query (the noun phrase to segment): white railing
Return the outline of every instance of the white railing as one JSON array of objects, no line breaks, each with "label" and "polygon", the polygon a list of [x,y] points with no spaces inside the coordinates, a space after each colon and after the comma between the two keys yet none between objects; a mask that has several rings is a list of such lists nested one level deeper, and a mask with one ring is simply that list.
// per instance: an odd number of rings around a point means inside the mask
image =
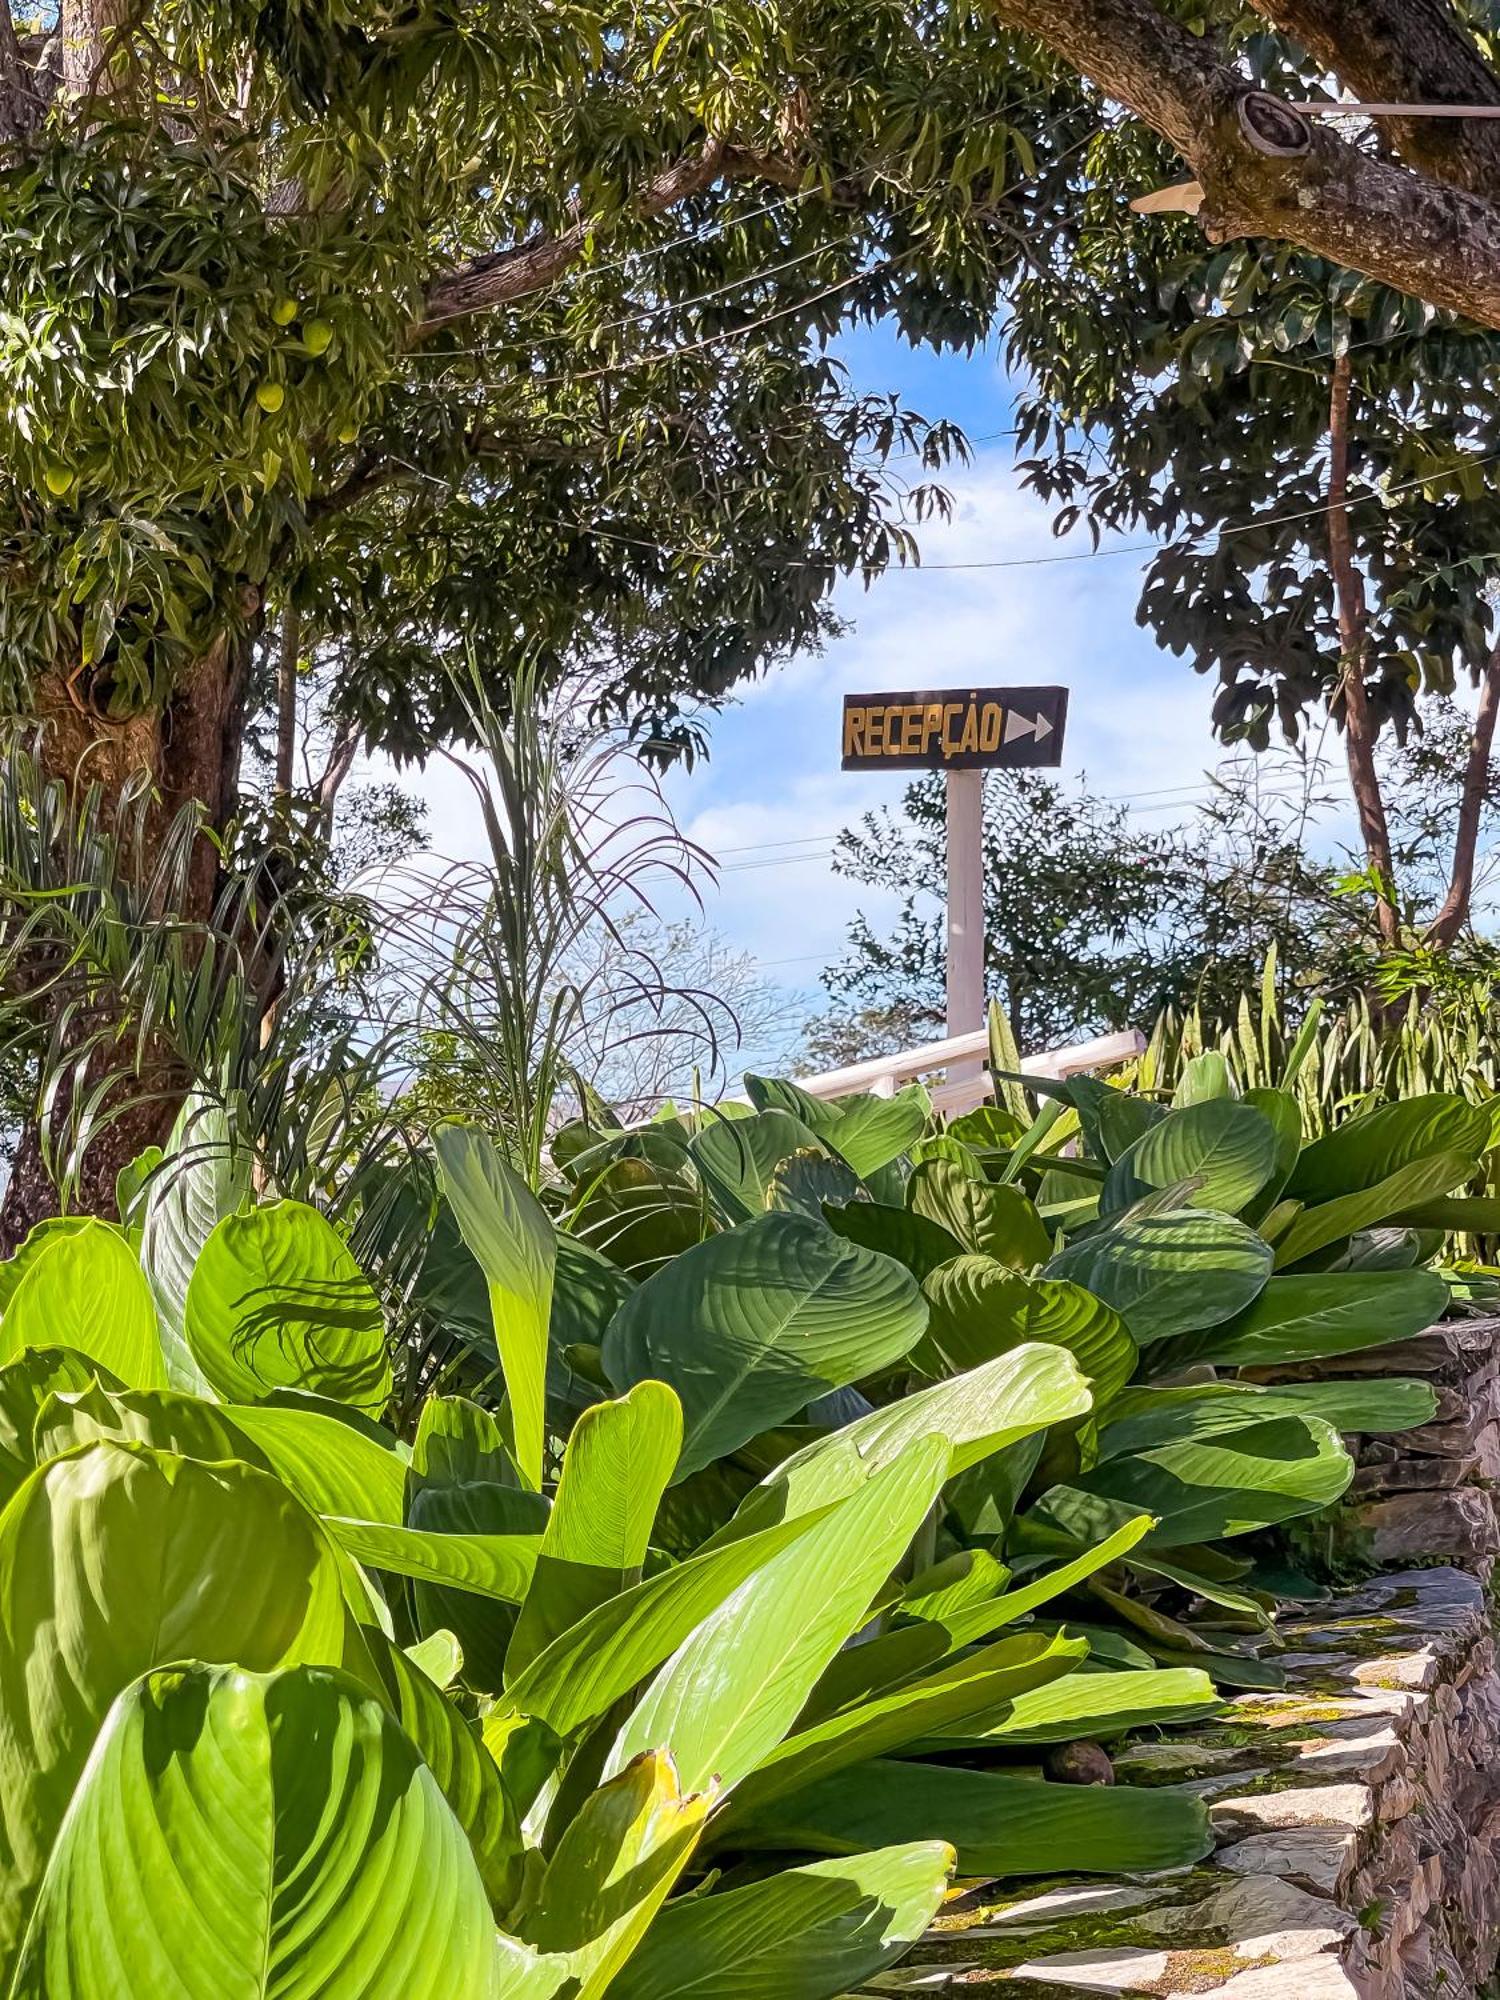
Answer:
[{"label": "white railing", "polygon": [[[988,1036],[983,1030],[927,1044],[895,1055],[874,1058],[810,1078],[798,1078],[798,1087],[816,1097],[832,1097],[863,1092],[881,1096],[893,1096],[902,1083],[940,1069],[961,1068],[965,1074],[931,1089],[935,1109],[951,1114],[971,1109],[993,1094],[993,1083],[987,1074],[972,1074],[976,1059],[988,1055]],[[1145,1049],[1146,1037],[1138,1030],[1126,1030],[1022,1058],[1019,1068],[1028,1075],[1057,1080],[1131,1060]]]}]

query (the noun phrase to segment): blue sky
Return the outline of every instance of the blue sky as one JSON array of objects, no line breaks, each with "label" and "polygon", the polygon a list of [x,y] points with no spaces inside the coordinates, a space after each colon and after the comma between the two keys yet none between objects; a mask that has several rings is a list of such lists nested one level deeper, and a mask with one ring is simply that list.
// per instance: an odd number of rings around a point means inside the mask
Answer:
[{"label": "blue sky", "polygon": [[[1086,773],[1095,791],[1129,799],[1143,826],[1174,823],[1224,754],[1210,729],[1211,685],[1136,627],[1134,614],[1144,558],[1138,553],[1089,554],[1087,536],[1055,541],[1048,508],[1020,490],[1010,438],[977,446],[973,465],[944,477],[955,499],[954,519],[920,530],[925,563],[1007,562],[1015,567],[975,570],[924,569],[888,574],[867,593],[856,583],[843,589],[838,606],[853,628],[819,657],[799,657],[756,685],[713,721],[711,758],[668,782],[669,797],[685,831],[721,859],[719,881],[705,896],[704,920],[757,961],[769,981],[820,1006],[820,968],[838,954],[850,916],[862,907],[877,924],[887,912],[878,893],[838,879],[828,862],[832,836],[868,808],[897,801],[906,779],[899,774],[844,774],[838,769],[841,697],[854,689],[1063,682],[1071,691],[1064,774]],[[946,357],[912,349],[878,328],[844,343],[856,389],[894,391],[926,416],[955,418],[973,438],[1001,431],[1012,421],[1012,396],[994,353]],[[417,785],[429,803],[432,846],[441,855],[473,853],[475,828],[436,764]]]}]

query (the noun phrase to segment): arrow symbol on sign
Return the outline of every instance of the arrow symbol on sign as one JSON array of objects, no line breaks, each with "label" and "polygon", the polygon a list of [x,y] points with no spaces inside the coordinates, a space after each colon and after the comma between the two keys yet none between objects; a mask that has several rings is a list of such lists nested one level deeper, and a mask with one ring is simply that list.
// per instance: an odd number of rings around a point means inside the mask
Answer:
[{"label": "arrow symbol on sign", "polygon": [[1053,725],[1043,714],[1031,719],[1015,711],[1011,711],[1007,717],[1003,740],[1008,743],[1027,735],[1037,742],[1052,733]]}]

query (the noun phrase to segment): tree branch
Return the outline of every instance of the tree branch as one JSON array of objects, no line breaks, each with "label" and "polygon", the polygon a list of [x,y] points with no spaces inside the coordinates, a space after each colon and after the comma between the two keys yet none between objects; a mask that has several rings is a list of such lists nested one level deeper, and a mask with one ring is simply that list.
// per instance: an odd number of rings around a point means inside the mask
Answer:
[{"label": "tree branch", "polygon": [[[1342,0],[1251,0],[1257,11],[1300,45],[1359,98],[1370,102],[1500,104],[1500,83],[1446,0],[1363,0],[1355,7]],[[1382,131],[1409,165],[1480,196],[1500,184],[1500,121],[1437,119],[1381,120]]]},{"label": "tree branch", "polygon": [[1478,836],[1484,807],[1489,797],[1490,761],[1497,719],[1500,714],[1500,640],[1491,651],[1480,685],[1479,700],[1462,783],[1449,886],[1443,904],[1426,933],[1426,943],[1440,950],[1449,948],[1469,921]]},{"label": "tree branch", "polygon": [[37,124],[44,108],[42,98],[21,47],[8,0],[0,0],[0,141],[24,138]]},{"label": "tree branch", "polygon": [[1330,130],[1251,88],[1212,48],[1146,0],[993,0],[1001,21],[1040,40],[1169,141],[1191,166],[1205,194],[1200,217],[1211,241],[1261,235],[1286,240],[1491,327],[1500,327],[1500,208],[1468,191],[1363,152]]}]

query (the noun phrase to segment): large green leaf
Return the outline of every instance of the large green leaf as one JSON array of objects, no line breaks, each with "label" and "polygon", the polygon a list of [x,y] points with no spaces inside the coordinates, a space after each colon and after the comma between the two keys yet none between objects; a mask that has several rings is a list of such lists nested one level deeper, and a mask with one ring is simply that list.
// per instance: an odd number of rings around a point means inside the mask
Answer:
[{"label": "large green leaf", "polygon": [[493,1975],[493,1929],[484,1889],[464,1835],[430,1772],[380,1702],[344,1674],[306,1667],[271,1675],[190,1667],[147,1675],[115,1701],[48,1859],[24,1953],[9,1993],[23,2000],[119,2000],[169,1993],[183,2000],[262,2000],[305,1993],[326,2000],[490,2000]]},{"label": "large green leaf", "polygon": [[[409,1494],[407,1526],[397,1558],[407,1563],[418,1630],[427,1635],[447,1627],[457,1636],[464,1654],[464,1678],[470,1687],[493,1694],[501,1688],[518,1607],[530,1589],[550,1507],[543,1495],[488,1479],[443,1484],[416,1480]],[[486,1567],[476,1571],[470,1559],[478,1554]],[[488,1583],[481,1592],[474,1587],[476,1579]]]},{"label": "large green leaf", "polygon": [[[1373,1188],[1416,1161],[1438,1154],[1463,1156],[1469,1171],[1490,1142],[1490,1113],[1454,1095],[1437,1093],[1407,1098],[1347,1121],[1302,1150],[1284,1192],[1308,1207],[1323,1205],[1356,1191]],[[1467,1177],[1467,1171],[1456,1175],[1450,1187]]]},{"label": "large green leaf", "polygon": [[156,1303],[170,1386],[189,1393],[211,1394],[211,1387],[188,1346],[186,1335],[186,1299],[193,1271],[206,1242],[219,1222],[238,1208],[250,1192],[252,1159],[249,1148],[236,1143],[234,1123],[226,1106],[194,1093],[187,1099],[177,1117],[161,1166],[149,1176],[145,1187],[141,1256]]},{"label": "large green leaf", "polygon": [[597,1404],[582,1414],[572,1431],[531,1583],[506,1656],[505,1679],[512,1680],[547,1645],[595,1607],[640,1580],[657,1507],[679,1457],[683,1432],[682,1409],[674,1392],[663,1383],[649,1380],[637,1384],[621,1400]]},{"label": "large green leaf", "polygon": [[866,1618],[872,1600],[906,1549],[940,1489],[947,1471],[948,1447],[940,1436],[916,1441],[744,1583],[697,1627],[659,1671],[623,1727],[605,1769],[617,1772],[644,1748],[670,1747],[686,1787],[699,1787],[716,1776],[727,1791],[749,1774],[790,1728],[830,1660]]},{"label": "large green leaf", "polygon": [[1229,1382],[1188,1387],[1130,1390],[1115,1405],[1098,1441],[1100,1462],[1165,1444],[1198,1441],[1244,1429],[1247,1425],[1285,1415],[1317,1417],[1340,1432],[1375,1433],[1400,1431],[1433,1421],[1437,1396],[1429,1384],[1413,1380],[1354,1380],[1261,1387]]},{"label": "large green leaf", "polygon": [[692,1855],[715,1794],[711,1782],[703,1791],[684,1791],[668,1754],[645,1753],[588,1796],[564,1831],[541,1877],[519,1942],[502,1939],[499,1996],[557,1994],[560,2000],[598,2000],[637,1946]]},{"label": "large green leaf", "polygon": [[229,1401],[252,1403],[283,1387],[312,1392],[378,1415],[390,1399],[391,1375],[379,1302],[348,1247],[320,1212],[300,1202],[278,1201],[226,1217],[214,1229],[199,1258],[188,1289],[185,1326],[189,1348],[215,1389]]},{"label": "large green leaf", "polygon": [[1348,1353],[1403,1340],[1433,1325],[1446,1309],[1449,1289],[1438,1274],[1421,1271],[1275,1275],[1246,1310],[1218,1327],[1184,1343],[1183,1359],[1239,1366],[1271,1366]]},{"label": "large green leaf", "polygon": [[1045,1276],[1070,1280],[1101,1298],[1119,1313],[1136,1342],[1141,1346],[1191,1330],[1217,1325],[1245,1308],[1257,1296],[1270,1274],[1273,1254],[1269,1245],[1247,1226],[1225,1215],[1180,1208],[1162,1213],[1127,1214],[1063,1249],[1046,1267]]},{"label": "large green leaf", "polygon": [[1227,1097],[1214,1097],[1175,1110],[1152,1125],[1113,1166],[1101,1201],[1107,1210],[1125,1206],[1146,1192],[1192,1182],[1195,1207],[1237,1215],[1271,1179],[1277,1162],[1277,1131],[1268,1118],[1251,1106]]},{"label": "large green leaf", "polygon": [[974,1644],[1009,1623],[1031,1614],[1038,1606],[1071,1589],[1132,1551],[1155,1525],[1150,1514],[1132,1516],[1084,1554],[1031,1579],[1016,1589],[982,1603],[949,1613],[943,1621],[953,1647]]},{"label": "large green leaf", "polygon": [[238,1429],[252,1440],[282,1480],[313,1512],[395,1524],[403,1520],[408,1462],[407,1449],[391,1433],[373,1425],[367,1428],[317,1410],[273,1402],[259,1405],[233,1405],[226,1412]]},{"label": "large green leaf", "polygon": [[109,1707],[131,1682],[158,1665],[186,1659],[263,1671],[300,1663],[337,1663],[343,1656],[345,1618],[338,1565],[314,1522],[275,1478],[241,1463],[206,1464],[135,1445],[100,1443],[38,1468],[0,1517],[0,1710],[7,1720],[0,1746],[0,1990],[6,1990],[51,1852]]},{"label": "large green leaf", "polygon": [[49,1216],[33,1226],[14,1254],[0,1262],[0,1316],[2,1316],[27,1270],[60,1236],[86,1230],[95,1218],[89,1216]]},{"label": "large green leaf", "polygon": [[705,1241],[648,1280],[623,1304],[607,1332],[602,1356],[611,1379],[620,1390],[651,1377],[668,1382],[682,1400],[685,1430],[678,1480],[791,1417],[823,1392],[885,1368],[908,1352],[925,1329],[927,1309],[914,1279],[893,1260],[844,1240],[810,1216],[775,1211]]},{"label": "large green leaf", "polygon": [[925,1364],[933,1356],[950,1371],[972,1368],[997,1353],[1031,1340],[1067,1348],[1093,1387],[1096,1403],[1105,1404],[1134,1374],[1138,1349],[1117,1312],[1090,1292],[1066,1280],[1022,1277],[986,1257],[964,1256],[929,1273],[923,1287],[929,1306],[929,1327],[916,1357]]},{"label": "large green leaf", "polygon": [[421,1581],[468,1592],[493,1600],[519,1604],[526,1596],[541,1544],[540,1530],[509,1533],[448,1532],[327,1516],[325,1524],[336,1542],[363,1564]]},{"label": "large green leaf", "polygon": [[894,1258],[921,1280],[932,1270],[961,1254],[964,1246],[938,1223],[909,1209],[892,1207],[878,1202],[860,1201],[825,1205],[822,1211],[831,1228],[847,1239]]},{"label": "large green leaf", "polygon": [[986,1257],[1013,1270],[1028,1270],[1045,1261],[1052,1248],[1051,1239],[1035,1208],[1020,1187],[977,1179],[946,1159],[928,1159],[917,1167],[908,1183],[907,1198],[912,1210],[943,1227],[969,1252]]},{"label": "large green leaf", "polygon": [[1424,1156],[1398,1168],[1391,1175],[1356,1192],[1346,1194],[1316,1206],[1304,1208],[1278,1242],[1275,1254],[1276,1269],[1293,1265],[1323,1249],[1433,1197],[1447,1193],[1467,1180],[1474,1170],[1474,1163],[1467,1155],[1455,1152]]},{"label": "large green leaf", "polygon": [[660,1666],[697,1627],[773,1557],[809,1530],[819,1517],[809,1514],[701,1553],[678,1566],[648,1578],[588,1613],[533,1660],[506,1689],[506,1704],[546,1723],[561,1736],[606,1712],[615,1701]]},{"label": "large green leaf", "polygon": [[960,1874],[986,1876],[1046,1875],[1076,1871],[1109,1874],[1184,1867],[1201,1858],[1214,1844],[1203,1802],[1166,1789],[1098,1788],[1046,1784],[1030,1777],[881,1759],[840,1773],[791,1797],[774,1801],[761,1817],[735,1827],[736,1846],[801,1849],[824,1853],[856,1853],[904,1831],[912,1839],[946,1839],[955,1847]]},{"label": "large green leaf", "polygon": [[167,1373],[155,1307],[147,1279],[125,1234],[110,1224],[91,1219],[78,1228],[52,1233],[26,1266],[0,1322],[0,1358],[9,1360],[28,1347],[72,1347],[97,1362],[131,1387],[166,1387]]},{"label": "large green leaf", "polygon": [[481,1266],[488,1285],[497,1346],[505,1380],[515,1460],[524,1481],[535,1490],[541,1487],[546,1424],[545,1403],[548,1337],[557,1250],[556,1232],[536,1197],[504,1159],[487,1135],[474,1126],[447,1122],[435,1128],[433,1143],[445,1192],[465,1242]]},{"label": "large green leaf", "polygon": [[1159,1524],[1147,1540],[1163,1547],[1216,1540],[1222,1536],[1250,1532],[1327,1506],[1346,1490],[1354,1469],[1337,1431],[1315,1418],[1283,1416],[1199,1443],[1167,1444],[1100,1464],[1068,1486],[1052,1487],[1037,1501],[1037,1513],[1086,1543],[1109,1531],[1123,1513],[1155,1515]]},{"label": "large green leaf", "polygon": [[942,1841],[894,1846],[837,1860],[809,1863],[723,1893],[686,1898],[664,1908],[610,1990],[610,2000],[822,2000],[851,1991],[896,1959],[922,1935],[943,1901],[954,1866],[953,1850]]},{"label": "large green leaf", "polygon": [[732,1224],[747,1220],[765,1211],[776,1171],[783,1162],[804,1149],[819,1150],[816,1134],[797,1118],[782,1109],[771,1108],[746,1118],[726,1119],[710,1117],[692,1139],[689,1150],[694,1163],[720,1210]]},{"label": "large green leaf", "polygon": [[752,1490],[718,1540],[755,1531],[837,1501],[858,1488],[872,1469],[889,1464],[914,1441],[936,1434],[948,1442],[950,1478],[1018,1440],[1087,1412],[1092,1405],[1088,1387],[1073,1357],[1060,1348],[1034,1343],[1013,1349],[972,1370],[873,1411],[829,1437],[805,1446]]},{"label": "large green leaf", "polygon": [[125,1390],[112,1392],[93,1382],[87,1388],[56,1393],[38,1411],[33,1437],[37,1464],[98,1440],[135,1441],[164,1451],[209,1462],[238,1459],[269,1472],[275,1468],[220,1405],[168,1390]]},{"label": "large green leaf", "polygon": [[779,1163],[772,1175],[766,1198],[767,1208],[801,1211],[822,1220],[825,1205],[836,1206],[868,1198],[860,1182],[844,1160],[820,1147],[809,1147],[793,1153]]},{"label": "large green leaf", "polygon": [[[1184,1723],[1220,1713],[1223,1704],[1207,1674],[1198,1669],[1175,1669],[1075,1674],[1018,1695],[1008,1713],[983,1732],[966,1736],[965,1742],[1015,1745],[1066,1742],[1081,1738],[1104,1739],[1156,1724]],[[959,1732],[948,1732],[950,1744]]]},{"label": "large green leaf", "polygon": [[910,1085],[886,1099],[868,1093],[839,1098],[837,1123],[823,1135],[859,1177],[866,1179],[900,1159],[920,1138],[931,1116],[931,1100],[921,1085]]},{"label": "large green leaf", "polygon": [[60,1392],[85,1390],[98,1380],[114,1386],[118,1379],[98,1369],[75,1350],[63,1348],[28,1349],[0,1368],[0,1509],[35,1468],[36,1462],[34,1435],[37,1416],[52,1396]]}]

